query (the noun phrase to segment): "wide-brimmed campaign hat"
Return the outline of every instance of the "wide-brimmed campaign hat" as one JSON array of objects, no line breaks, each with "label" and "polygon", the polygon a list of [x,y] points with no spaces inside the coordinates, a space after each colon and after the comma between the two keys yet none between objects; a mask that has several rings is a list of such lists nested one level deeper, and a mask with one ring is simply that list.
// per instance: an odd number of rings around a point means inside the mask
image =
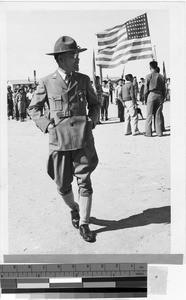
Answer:
[{"label": "wide-brimmed campaign hat", "polygon": [[78,46],[77,45],[76,41],[72,38],[68,36],[61,36],[56,42],[54,46],[54,52],[50,53],[45,53],[48,55],[53,55],[62,53],[67,52],[75,51],[79,53],[87,50],[87,48],[81,48]]}]

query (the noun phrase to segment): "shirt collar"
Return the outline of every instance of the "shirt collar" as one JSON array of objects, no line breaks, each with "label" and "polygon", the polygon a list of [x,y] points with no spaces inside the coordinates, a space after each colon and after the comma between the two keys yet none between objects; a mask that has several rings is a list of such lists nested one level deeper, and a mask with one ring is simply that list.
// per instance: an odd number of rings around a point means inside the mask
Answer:
[{"label": "shirt collar", "polygon": [[[60,68],[58,68],[58,72],[64,81],[66,78],[66,73],[64,72],[65,71]],[[72,73],[68,74],[71,75],[72,75]]]}]

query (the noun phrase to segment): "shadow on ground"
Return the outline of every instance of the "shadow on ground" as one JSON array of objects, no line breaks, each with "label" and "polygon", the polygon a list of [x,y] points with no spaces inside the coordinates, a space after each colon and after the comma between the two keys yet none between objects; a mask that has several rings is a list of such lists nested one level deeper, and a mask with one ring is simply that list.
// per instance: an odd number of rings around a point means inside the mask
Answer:
[{"label": "shadow on ground", "polygon": [[136,227],[145,226],[151,224],[162,224],[160,223],[169,224],[170,222],[170,206],[163,206],[165,207],[161,207],[148,209],[139,214],[123,219],[117,221],[115,220],[108,220],[98,219],[94,217],[90,217],[90,223],[96,225],[103,226],[105,227],[92,231],[95,235],[102,232],[117,230]]}]

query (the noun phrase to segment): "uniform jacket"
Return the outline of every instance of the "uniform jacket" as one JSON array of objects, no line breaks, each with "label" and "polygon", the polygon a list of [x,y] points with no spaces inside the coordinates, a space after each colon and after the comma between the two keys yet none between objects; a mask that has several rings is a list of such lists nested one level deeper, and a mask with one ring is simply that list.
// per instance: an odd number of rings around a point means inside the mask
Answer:
[{"label": "uniform jacket", "polygon": [[99,103],[88,76],[80,73],[73,72],[71,78],[70,84],[67,86],[56,69],[56,72],[51,74],[40,80],[39,84],[35,92],[29,107],[30,114],[38,127],[45,133],[47,132],[47,128],[50,122],[55,124],[54,128],[49,129],[49,142],[51,151],[66,151],[79,149],[85,147],[88,140],[93,139],[92,130],[97,121],[99,113]]}]

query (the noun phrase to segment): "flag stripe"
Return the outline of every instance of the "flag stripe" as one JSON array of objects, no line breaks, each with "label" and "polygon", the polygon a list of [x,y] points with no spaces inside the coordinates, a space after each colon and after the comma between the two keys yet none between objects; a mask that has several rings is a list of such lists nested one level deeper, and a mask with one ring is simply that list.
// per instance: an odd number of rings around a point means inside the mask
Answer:
[{"label": "flag stripe", "polygon": [[129,61],[143,59],[148,59],[148,58],[152,59],[152,54],[145,54],[147,55],[136,56],[130,57],[126,59],[120,59],[117,63],[113,64],[112,65],[107,63],[105,65],[104,62],[99,66],[102,66],[102,68],[114,68],[120,66],[121,64],[125,64]]},{"label": "flag stripe", "polygon": [[143,40],[135,42],[133,41],[134,42],[128,41],[130,42],[126,43],[123,42],[119,44],[114,48],[107,48],[103,50],[102,50],[98,53],[98,57],[99,56],[104,54],[105,55],[113,55],[115,52],[120,50],[123,49],[131,47],[131,46],[136,47],[144,46],[144,47],[149,45],[150,47],[151,45],[151,41],[150,39],[148,40]]},{"label": "flag stripe", "polygon": [[141,49],[134,49],[123,52],[124,51],[118,52],[117,51],[117,56],[113,57],[114,56],[110,57],[105,57],[107,56],[101,57],[97,57],[96,61],[98,62],[101,61],[106,61],[108,62],[112,60],[112,61],[116,61],[119,57],[120,58],[125,55],[131,54],[135,54],[139,53],[140,54],[142,52],[151,52],[151,47],[147,47],[149,48]]},{"label": "flag stripe", "polygon": [[[134,56],[134,54],[129,51],[129,52],[124,54],[122,53],[121,52],[119,56],[118,54],[118,57],[114,59],[109,61],[104,58],[101,59],[97,61],[95,62],[100,65],[100,64],[104,63],[105,64],[115,64],[115,62],[116,62],[123,57],[124,60],[130,57],[130,56]],[[145,56],[147,54],[152,54],[151,50],[149,50],[145,52]],[[135,53],[136,56],[140,56],[144,53],[142,52],[141,52],[137,54]]]},{"label": "flag stripe", "polygon": [[97,61],[98,66],[99,65],[102,64],[106,65],[104,64],[111,64],[111,65],[116,63],[123,58],[125,60],[129,58],[130,56],[134,56],[139,57],[144,54],[144,55],[151,54],[151,52],[152,51],[148,50],[145,52],[141,52],[137,54],[132,52],[131,51],[123,55],[123,53],[119,54],[115,59],[109,61],[105,58],[103,58]]},{"label": "flag stripe", "polygon": [[118,25],[117,25],[111,28],[107,29],[105,29],[105,30],[101,32],[101,33],[105,34],[104,33],[115,31],[118,30],[126,24],[126,23]]},{"label": "flag stripe", "polygon": [[128,40],[126,30],[114,36],[115,37],[111,39],[105,38],[104,38],[99,41],[98,39],[98,51],[108,46],[109,47],[113,47],[118,44],[121,40],[126,40],[126,41]]},{"label": "flag stripe", "polygon": [[97,34],[98,40],[98,42],[104,40],[109,40],[116,36],[118,35],[116,34],[119,34],[123,32],[124,33],[126,33],[126,28],[125,26],[121,28],[121,29],[114,32],[112,32],[105,34]]},{"label": "flag stripe", "polygon": [[113,67],[121,63],[126,62],[130,60],[141,59],[153,57],[153,53],[148,25],[147,17],[145,13],[121,25],[116,26],[101,32],[97,34],[98,40],[98,53],[96,59],[96,64],[104,68]]}]

